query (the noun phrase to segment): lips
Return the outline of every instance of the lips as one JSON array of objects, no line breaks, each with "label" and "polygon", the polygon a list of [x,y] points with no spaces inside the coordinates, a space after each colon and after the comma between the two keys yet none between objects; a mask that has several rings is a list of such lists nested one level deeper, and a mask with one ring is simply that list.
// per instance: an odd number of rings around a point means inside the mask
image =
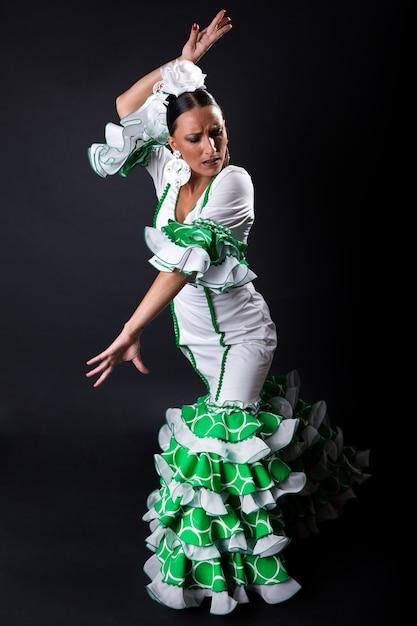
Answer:
[{"label": "lips", "polygon": [[220,159],[218,158],[220,157],[217,157],[210,159],[203,162],[203,165],[208,166],[212,166],[217,165]]}]

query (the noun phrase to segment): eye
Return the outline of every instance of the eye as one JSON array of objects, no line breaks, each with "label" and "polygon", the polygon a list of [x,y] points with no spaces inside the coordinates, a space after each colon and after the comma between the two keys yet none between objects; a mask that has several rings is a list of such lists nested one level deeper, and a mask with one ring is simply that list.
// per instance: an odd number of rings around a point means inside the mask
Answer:
[{"label": "eye", "polygon": [[215,128],[217,129],[213,129],[212,133],[211,131],[211,136],[213,137],[217,137],[222,135],[223,133],[223,129],[221,128]]}]

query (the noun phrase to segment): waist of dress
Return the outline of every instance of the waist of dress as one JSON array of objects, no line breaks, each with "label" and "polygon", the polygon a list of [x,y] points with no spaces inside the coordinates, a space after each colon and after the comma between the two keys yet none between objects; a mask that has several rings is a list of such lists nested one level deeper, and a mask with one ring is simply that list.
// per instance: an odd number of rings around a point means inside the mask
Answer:
[{"label": "waist of dress", "polygon": [[189,281],[181,291],[186,290],[193,294],[192,290],[197,293],[203,297],[205,297],[206,289],[211,295],[220,296],[227,295],[231,293],[240,291],[245,290],[254,291],[254,287],[252,281],[235,287],[231,287],[221,292],[209,288],[191,281]]}]

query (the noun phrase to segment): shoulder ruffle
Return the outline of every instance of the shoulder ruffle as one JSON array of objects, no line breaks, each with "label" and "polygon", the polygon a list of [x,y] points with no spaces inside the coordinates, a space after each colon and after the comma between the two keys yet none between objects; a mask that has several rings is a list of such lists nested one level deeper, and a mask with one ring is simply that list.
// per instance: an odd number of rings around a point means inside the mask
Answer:
[{"label": "shoulder ruffle", "polygon": [[118,173],[123,176],[127,176],[136,165],[147,165],[150,153],[158,147],[167,145],[166,104],[155,95],[151,95],[142,106],[122,119],[120,125],[110,122],[105,126],[105,144],[93,143],[88,150],[88,156],[91,167],[101,178]]},{"label": "shoulder ruffle", "polygon": [[168,224],[160,230],[150,227],[145,227],[145,241],[154,255],[149,262],[160,271],[172,271],[176,268],[186,274],[195,275],[194,282],[199,285],[221,292],[231,288],[243,285],[255,279],[256,275],[249,269],[245,256],[248,245],[233,238],[230,229],[220,224],[210,220],[199,219],[190,224],[184,224],[170,220]]}]

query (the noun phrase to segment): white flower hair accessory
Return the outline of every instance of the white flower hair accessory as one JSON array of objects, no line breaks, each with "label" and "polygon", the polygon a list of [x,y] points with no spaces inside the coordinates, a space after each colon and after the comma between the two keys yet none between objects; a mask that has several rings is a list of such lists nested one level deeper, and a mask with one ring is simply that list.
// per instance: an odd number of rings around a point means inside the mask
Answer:
[{"label": "white flower hair accessory", "polygon": [[194,91],[200,88],[205,88],[204,80],[207,74],[203,74],[202,70],[191,61],[187,60],[179,60],[177,59],[161,68],[162,81],[157,82],[154,86],[153,90],[154,94],[159,94],[162,92],[178,96],[187,91]]}]

